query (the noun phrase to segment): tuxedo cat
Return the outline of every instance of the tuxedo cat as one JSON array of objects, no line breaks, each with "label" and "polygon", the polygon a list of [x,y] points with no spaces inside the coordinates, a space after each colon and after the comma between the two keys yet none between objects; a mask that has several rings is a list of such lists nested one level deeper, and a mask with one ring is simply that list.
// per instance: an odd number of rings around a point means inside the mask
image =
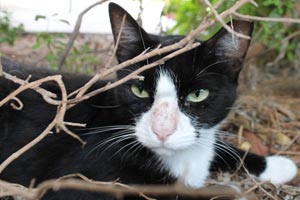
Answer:
[{"label": "tuxedo cat", "polygon": [[[217,130],[236,100],[236,90],[238,83],[238,78],[250,41],[245,39],[234,37],[223,28],[207,41],[202,42],[201,46],[168,60],[164,64],[141,73],[145,80],[131,80],[116,88],[90,98],[67,111],[65,121],[87,123],[87,128],[71,128],[74,132],[82,137],[87,143],[84,148],[75,140],[66,134],[54,132],[9,165],[0,175],[0,179],[28,186],[33,178],[36,183],[74,173],[80,173],[91,179],[101,181],[118,181],[128,184],[171,184],[179,181],[187,187],[198,188],[205,185],[205,181],[212,170],[233,171],[240,165],[240,158],[244,158],[244,165],[250,173],[255,175],[261,180],[268,180],[275,184],[285,183],[293,178],[297,171],[296,165],[287,158],[279,156],[262,157],[254,154],[241,151],[220,141],[219,137],[226,133]],[[30,89],[17,96],[24,104],[23,110],[15,110],[8,103],[0,108],[0,162],[36,137],[52,120],[56,112],[56,107],[45,103],[40,95]],[[146,49],[155,49],[158,45],[165,46],[179,41],[184,36],[159,36],[146,33],[126,11],[114,3],[109,3],[109,10],[112,29],[115,41],[119,35],[123,17],[126,16],[117,52],[118,61],[123,62],[140,54]],[[31,81],[56,73],[34,67],[21,65],[2,58],[2,64],[5,71],[24,79],[32,75]],[[85,192],[63,191],[49,192],[42,199],[116,199],[112,196]],[[89,76],[64,74],[63,79],[69,93],[73,91],[89,80]],[[237,32],[250,36],[252,31],[253,23],[234,19],[231,24]],[[130,66],[117,72],[119,79],[146,64],[154,61],[165,55],[158,55],[144,61]],[[0,100],[17,88],[17,84],[0,77]],[[60,90],[55,83],[49,82],[40,86],[58,95]],[[105,82],[98,82],[90,90],[103,86]],[[135,196],[130,199],[140,199]]]}]

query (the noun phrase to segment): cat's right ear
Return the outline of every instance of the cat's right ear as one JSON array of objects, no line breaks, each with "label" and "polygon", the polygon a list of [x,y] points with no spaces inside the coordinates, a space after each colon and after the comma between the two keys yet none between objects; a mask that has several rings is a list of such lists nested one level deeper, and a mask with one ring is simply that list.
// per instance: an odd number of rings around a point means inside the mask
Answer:
[{"label": "cat's right ear", "polygon": [[148,35],[138,24],[129,13],[126,12],[123,8],[118,5],[114,3],[109,3],[109,11],[111,26],[114,38],[115,44],[119,36],[120,37],[118,46],[116,54],[117,58],[120,63],[132,58],[138,55],[144,51],[149,45],[148,44],[149,42]]}]

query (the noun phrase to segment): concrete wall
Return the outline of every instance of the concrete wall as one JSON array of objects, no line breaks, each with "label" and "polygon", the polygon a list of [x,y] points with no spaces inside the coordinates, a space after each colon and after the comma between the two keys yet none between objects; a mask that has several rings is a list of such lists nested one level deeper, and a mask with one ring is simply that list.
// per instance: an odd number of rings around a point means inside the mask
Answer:
[{"label": "concrete wall", "polygon": [[[18,24],[23,23],[27,32],[38,32],[42,31],[55,32],[72,32],[78,16],[80,12],[97,1],[95,0],[28,0],[0,0],[0,11],[6,11],[10,13],[13,24],[17,25]],[[84,17],[82,25],[80,29],[82,33],[100,33],[105,34],[111,32],[110,27],[108,13],[108,3],[101,4],[103,5],[95,7],[87,13]],[[158,33],[160,30],[159,25],[160,19],[160,15],[164,5],[164,0],[143,0],[143,6],[144,10],[142,15],[143,25],[146,31],[153,33]],[[126,9],[132,16],[136,18],[140,10],[139,7],[139,1],[135,0],[113,0],[113,2],[117,3]],[[170,26],[175,23],[165,18],[163,20],[163,27]],[[41,19],[37,21],[34,19],[38,15],[46,16],[46,19]],[[71,24],[66,24],[60,20],[66,20]]]}]

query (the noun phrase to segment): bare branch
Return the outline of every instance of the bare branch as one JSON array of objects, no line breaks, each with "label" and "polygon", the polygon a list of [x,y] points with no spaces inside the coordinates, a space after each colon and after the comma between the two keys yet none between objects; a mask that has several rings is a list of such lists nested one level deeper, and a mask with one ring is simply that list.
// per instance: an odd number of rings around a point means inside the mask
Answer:
[{"label": "bare branch", "polygon": [[[14,91],[5,98],[0,101],[0,107],[4,105],[6,103],[11,99],[15,97],[20,93],[28,89],[38,88],[39,85],[45,82],[52,81],[56,81],[61,79],[61,75],[48,76],[48,77],[40,79],[36,81],[29,83],[25,82],[27,81],[22,80],[10,75],[5,72],[3,72],[3,77],[16,83],[20,84],[20,87],[16,90]],[[48,91],[41,88],[36,92],[40,91],[39,92],[39,93],[42,92],[42,96],[46,95],[45,96],[53,94]],[[48,100],[47,102],[52,104],[52,101],[49,101],[49,99],[46,100]],[[57,101],[54,102],[57,103]]]},{"label": "bare branch", "polygon": [[[159,196],[174,195],[174,194],[187,197],[211,197],[220,196],[237,197],[241,195],[237,191],[232,188],[227,186],[215,185],[193,190],[187,188],[180,185],[143,185],[145,186],[137,185],[127,185],[116,182],[102,182],[89,180],[83,179],[85,180],[74,179],[72,178],[68,179],[62,178],[64,179],[50,180],[46,181],[42,183],[35,188],[27,188],[23,186],[9,183],[0,180],[0,187],[4,189],[4,191],[10,191],[9,195],[22,196],[28,199],[38,199],[42,197],[45,192],[51,189],[55,191],[66,189],[74,189],[76,190],[93,192],[110,194],[117,197],[123,197],[127,195],[132,195],[141,196],[147,199],[153,199],[148,196]],[[1,192],[0,195],[1,198]]]},{"label": "bare branch", "polygon": [[83,17],[88,11],[97,6],[103,4],[103,3],[109,1],[107,0],[102,0],[93,4],[80,13],[77,19],[76,24],[68,42],[65,49],[64,50],[60,58],[59,57],[58,65],[58,69],[62,70],[61,69],[65,61],[65,60],[69,53],[73,45],[75,40],[77,37],[78,36],[82,21]]},{"label": "bare branch", "polygon": [[201,44],[199,43],[195,43],[190,46],[187,46],[172,53],[152,63],[145,65],[142,67],[134,71],[128,75],[121,79],[113,83],[109,83],[105,86],[101,88],[95,90],[81,97],[69,100],[68,103],[73,104],[75,104],[82,101],[87,99],[100,93],[108,90],[118,86],[132,79],[137,77],[140,73],[151,68],[155,67],[155,66],[164,64],[164,62],[174,57],[192,49],[195,48]]},{"label": "bare branch", "polygon": [[277,18],[263,17],[247,15],[242,14],[238,13],[235,10],[232,14],[242,19],[246,19],[256,21],[273,22],[291,23],[300,23],[300,19],[290,18]]},{"label": "bare branch", "polygon": [[214,14],[216,18],[222,25],[227,31],[241,38],[248,39],[252,38],[250,37],[245,35],[237,32],[232,29],[235,27],[231,27],[227,25],[221,17],[216,10],[212,5],[209,0],[204,0],[205,2],[209,7]]},{"label": "bare branch", "polygon": [[[43,99],[48,103],[54,105],[58,105],[61,103],[58,101],[53,99],[53,98],[57,98],[57,95],[53,93],[42,88],[41,89],[38,85],[34,87],[30,87],[37,92],[42,95]],[[3,71],[3,68],[1,62],[1,53],[0,55],[0,76],[17,84],[22,85],[28,84],[28,82],[30,78],[30,76],[25,80],[20,79],[15,76],[13,76]],[[45,80],[45,82],[52,80],[50,79],[52,78]],[[1,108],[1,103],[0,106]]]}]

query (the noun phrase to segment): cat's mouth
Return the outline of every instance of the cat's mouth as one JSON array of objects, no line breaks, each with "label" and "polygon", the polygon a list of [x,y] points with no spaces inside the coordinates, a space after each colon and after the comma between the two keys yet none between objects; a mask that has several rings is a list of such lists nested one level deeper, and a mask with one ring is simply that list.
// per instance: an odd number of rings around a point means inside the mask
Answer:
[{"label": "cat's mouth", "polygon": [[158,155],[165,156],[170,156],[176,154],[178,152],[186,150],[190,148],[192,144],[186,145],[178,145],[178,142],[177,145],[172,142],[165,141],[167,142],[163,142],[155,143],[154,145],[144,144],[146,143],[142,144],[149,149],[151,150]]},{"label": "cat's mouth", "polygon": [[166,147],[162,146],[158,147],[151,148],[156,154],[166,156],[170,156],[174,154],[176,150]]}]

